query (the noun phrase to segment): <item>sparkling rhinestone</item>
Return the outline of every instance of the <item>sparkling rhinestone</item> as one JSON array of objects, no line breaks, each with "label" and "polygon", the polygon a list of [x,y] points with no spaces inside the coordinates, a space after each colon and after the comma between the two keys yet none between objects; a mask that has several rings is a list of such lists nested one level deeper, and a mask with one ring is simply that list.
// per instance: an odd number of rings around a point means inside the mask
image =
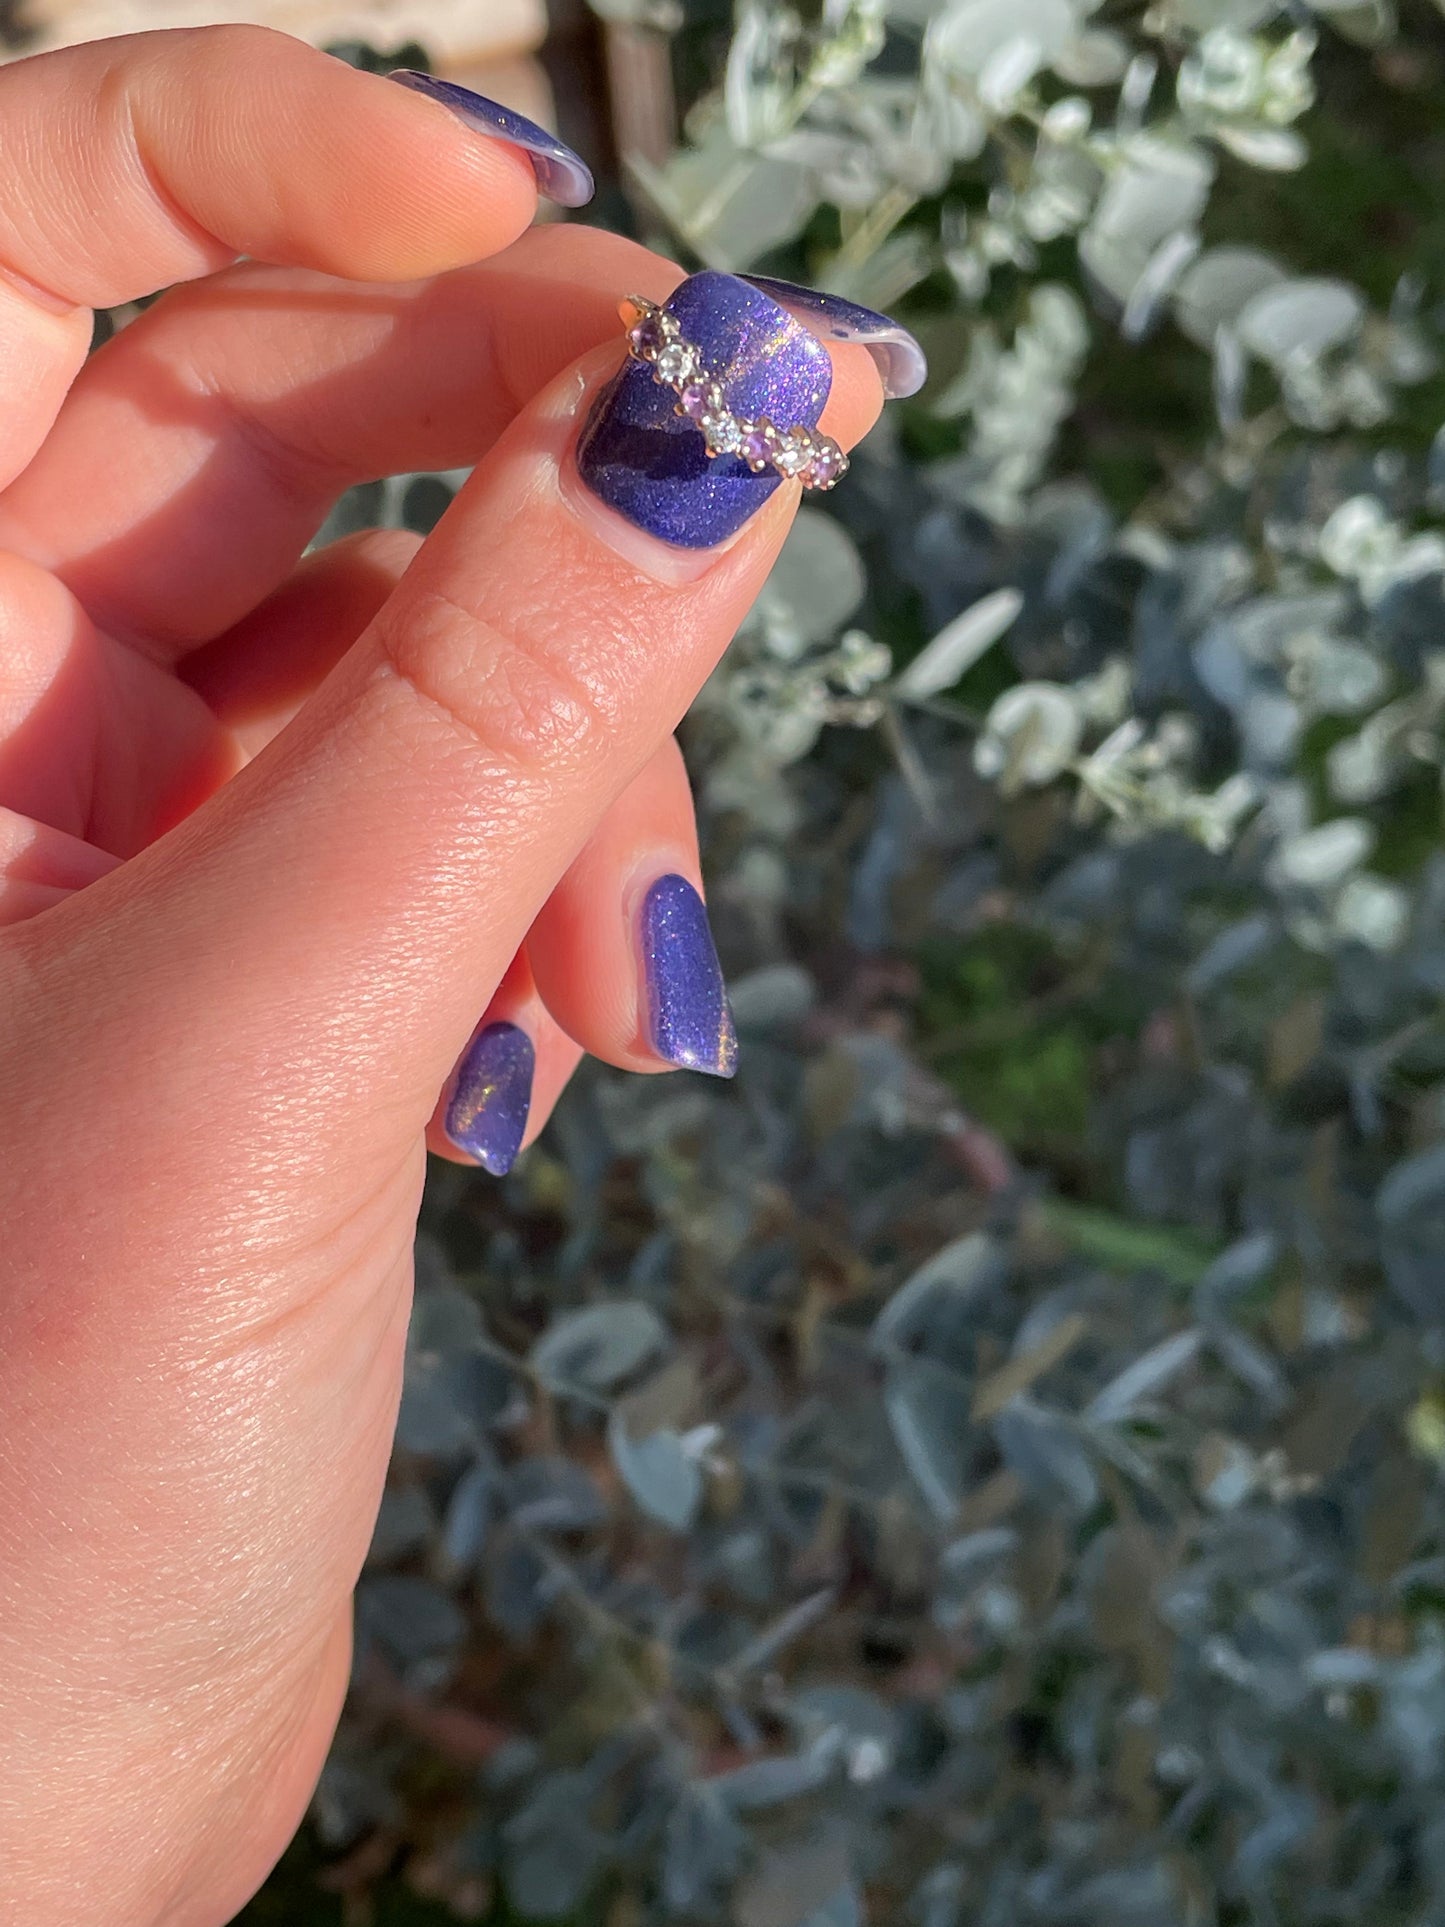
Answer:
[{"label": "sparkling rhinestone", "polygon": [[816,442],[812,458],[804,478],[807,486],[825,490],[832,487],[848,469],[848,458],[838,444],[829,437],[819,437]]},{"label": "sparkling rhinestone", "polygon": [[680,341],[671,343],[657,355],[655,367],[657,379],[665,384],[675,385],[688,382],[697,371],[698,361],[696,351],[688,344]]},{"label": "sparkling rhinestone", "polygon": [[808,468],[814,452],[812,438],[806,430],[795,430],[781,437],[774,456],[774,464],[784,477],[793,477],[802,473]]},{"label": "sparkling rhinestone", "polygon": [[716,383],[700,380],[686,383],[679,392],[678,412],[698,422],[705,416],[725,412],[725,404],[721,390]]},{"label": "sparkling rhinestone", "polygon": [[710,452],[714,454],[732,453],[737,450],[742,438],[742,430],[736,418],[726,411],[704,414],[699,423]]},{"label": "sparkling rhinestone", "polygon": [[771,465],[779,444],[779,432],[765,417],[757,421],[746,425],[742,430],[738,447],[742,458],[754,472],[761,472]]}]

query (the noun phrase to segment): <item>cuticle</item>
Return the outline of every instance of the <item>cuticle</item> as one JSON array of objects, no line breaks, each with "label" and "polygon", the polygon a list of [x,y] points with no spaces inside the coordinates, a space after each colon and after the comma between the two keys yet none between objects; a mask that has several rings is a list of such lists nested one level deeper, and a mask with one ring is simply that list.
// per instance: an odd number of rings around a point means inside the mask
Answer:
[{"label": "cuticle", "polygon": [[558,463],[558,496],[571,514],[618,557],[665,587],[691,588],[703,581],[713,568],[722,563],[777,495],[787,498],[782,485],[749,521],[712,548],[701,550],[670,544],[640,528],[600,499],[584,480],[577,465],[577,445],[601,396],[601,392],[581,399],[586,412]]}]

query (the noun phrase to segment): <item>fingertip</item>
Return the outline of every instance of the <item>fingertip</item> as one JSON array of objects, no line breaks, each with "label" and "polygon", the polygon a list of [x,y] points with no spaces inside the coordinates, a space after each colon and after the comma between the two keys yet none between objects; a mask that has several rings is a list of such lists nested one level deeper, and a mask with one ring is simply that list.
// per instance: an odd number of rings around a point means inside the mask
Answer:
[{"label": "fingertip", "polygon": [[464,124],[487,138],[504,142],[526,155],[541,194],[559,206],[576,209],[588,204],[595,195],[595,178],[582,157],[550,131],[515,110],[459,84],[428,73],[403,68],[392,71],[385,77],[440,104]]},{"label": "fingertip", "polygon": [[515,957],[452,1072],[427,1129],[427,1149],[447,1161],[482,1169],[495,1178],[505,1177],[544,1128],[583,1051],[555,1022],[538,995],[526,950]]},{"label": "fingertip", "polygon": [[535,175],[521,152],[464,127],[437,105],[272,29],[238,24],[142,37],[151,46],[136,45],[132,109],[137,147],[173,202],[201,229],[247,255],[365,281],[413,280],[479,260],[505,247],[529,226],[538,205]]},{"label": "fingertip", "polygon": [[[357,96],[354,124],[347,130],[345,159],[329,171],[310,224],[314,264],[327,272],[360,280],[413,280],[454,269],[496,254],[525,232],[537,213],[538,187],[533,169],[522,151],[466,128],[433,101],[387,82],[385,77],[347,69],[345,83]],[[323,90],[332,139],[337,131],[343,108],[333,82]],[[305,140],[312,106],[304,100],[297,102],[298,136]]]},{"label": "fingertip", "polygon": [[458,1066],[441,1121],[446,1139],[491,1175],[499,1178],[510,1171],[520,1150],[532,1101],[536,1051],[529,1029],[505,1018],[485,1022],[474,1036]]},{"label": "fingertip", "polygon": [[523,149],[469,127],[437,102],[379,75],[357,74],[367,89],[368,107],[394,146],[388,158],[395,171],[380,186],[383,209],[393,213],[395,225],[386,242],[388,250],[426,249],[425,256],[398,269],[387,266],[373,278],[414,279],[467,265],[501,251],[528,229],[537,214],[540,184],[534,164]]},{"label": "fingertip", "polygon": [[819,425],[822,431],[832,436],[846,449],[851,449],[868,434],[882,413],[885,397],[879,367],[866,347],[854,344],[826,342],[833,365],[832,387]]}]

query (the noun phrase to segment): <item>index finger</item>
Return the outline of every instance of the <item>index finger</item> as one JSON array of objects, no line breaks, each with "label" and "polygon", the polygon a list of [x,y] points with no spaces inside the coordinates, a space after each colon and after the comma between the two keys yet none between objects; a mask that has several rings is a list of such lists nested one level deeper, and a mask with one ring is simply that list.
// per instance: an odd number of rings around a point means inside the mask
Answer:
[{"label": "index finger", "polygon": [[482,134],[434,102],[265,28],[225,26],[138,34],[40,55],[0,69],[0,366],[8,404],[0,435],[0,487],[20,471],[41,441],[90,345],[92,307],[109,306],[210,272],[241,255],[362,280],[410,280],[475,261],[502,249],[528,226],[537,205],[534,172],[517,149]]},{"label": "index finger", "polygon": [[[668,363],[645,366],[629,349],[600,348],[528,405],[478,467],[373,623],[280,736],[184,823],[82,897],[91,937],[59,942],[59,923],[22,925],[6,939],[33,957],[61,955],[51,993],[69,1008],[71,977],[95,971],[95,945],[127,958],[126,985],[97,1020],[153,1032],[162,1003],[168,1033],[186,1039],[168,1063],[174,1086],[237,1080],[245,1053],[281,1047],[297,1102],[291,1125],[320,1158],[355,1157],[360,1112],[407,1133],[430,1115],[437,1091],[544,903],[608,809],[670,734],[753,601],[785,535],[800,488],[744,456],[707,458],[702,439],[719,421],[677,414]],[[727,410],[781,435],[857,440],[882,405],[877,369],[862,346],[825,348],[768,298],[728,275],[708,271],[686,280],[666,304]],[[250,1156],[244,1119],[225,1143],[227,1161]]]}]

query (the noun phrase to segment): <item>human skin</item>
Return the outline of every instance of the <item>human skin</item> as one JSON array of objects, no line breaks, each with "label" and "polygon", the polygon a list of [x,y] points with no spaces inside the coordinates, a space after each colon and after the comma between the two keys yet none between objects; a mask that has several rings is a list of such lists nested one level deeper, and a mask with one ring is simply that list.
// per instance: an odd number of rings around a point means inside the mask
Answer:
[{"label": "human skin", "polygon": [[[637,938],[639,909],[660,876],[701,884],[685,777],[670,734],[755,595],[793,516],[798,485],[784,483],[721,549],[681,552],[622,522],[579,483],[570,454],[591,401],[621,365],[620,295],[667,296],[680,270],[624,241],[577,228],[531,230],[536,184],[526,159],[425,98],[259,29],[224,28],[103,42],[0,69],[0,1086],[0,1912],[27,1927],[214,1927],[238,1910],[285,1846],[315,1783],[346,1683],[352,1589],[373,1525],[397,1404],[424,1147],[458,1157],[439,1124],[453,1068],[480,1023],[525,1027],[536,1052],[528,1134],[535,1133],[583,1048],[631,1071],[659,1071]],[[357,479],[477,463],[476,474],[429,539],[375,532],[300,559],[333,498]],[[872,423],[881,393],[865,349],[839,347],[822,428],[850,446]],[[89,361],[89,311],[182,282]]]}]

